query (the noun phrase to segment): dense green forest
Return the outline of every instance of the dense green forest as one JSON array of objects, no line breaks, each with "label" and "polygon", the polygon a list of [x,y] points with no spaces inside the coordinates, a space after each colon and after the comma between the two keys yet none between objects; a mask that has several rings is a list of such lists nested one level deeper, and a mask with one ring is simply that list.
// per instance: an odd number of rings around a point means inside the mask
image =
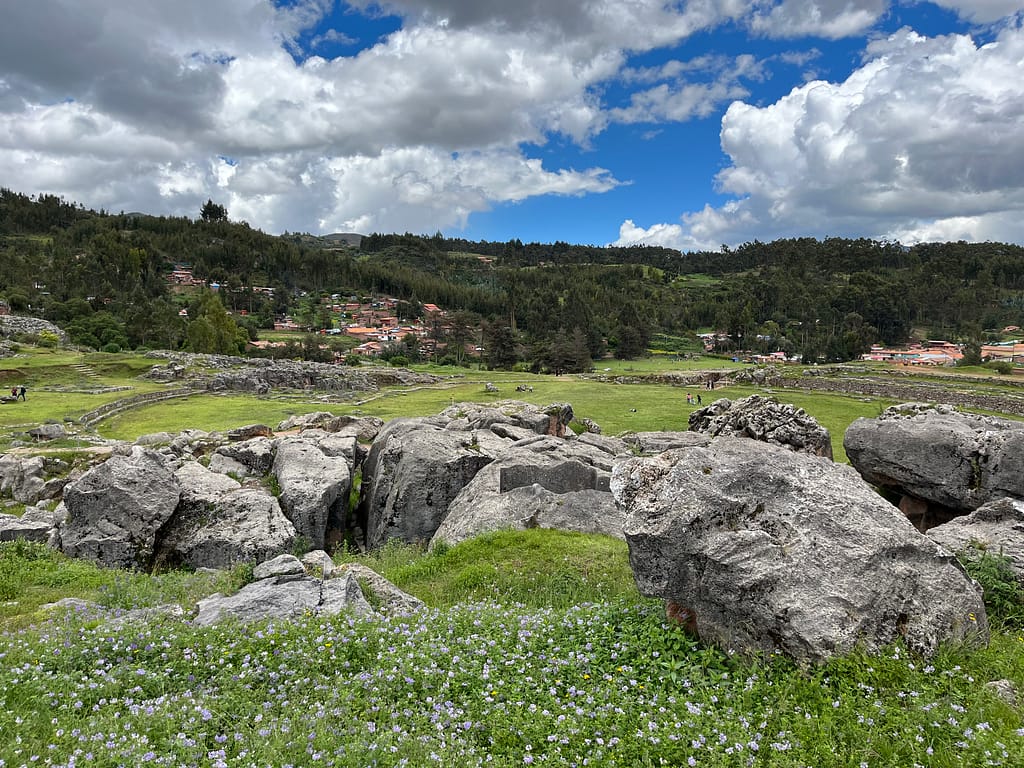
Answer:
[{"label": "dense green forest", "polygon": [[[476,242],[439,235],[370,234],[357,249],[309,235],[272,236],[230,219],[227,210],[209,200],[195,219],[92,211],[50,195],[33,197],[0,188],[0,294],[15,312],[36,314],[61,324],[76,342],[99,348],[182,348],[203,351],[235,351],[287,313],[315,329],[331,322],[319,299],[332,296],[392,296],[403,301],[403,315],[415,318],[422,303],[436,303],[450,314],[432,330],[439,340],[462,343],[482,333],[487,363],[501,368],[521,363],[542,370],[574,370],[609,352],[625,359],[646,354],[654,339],[665,350],[685,349],[697,331],[722,331],[720,347],[768,352],[781,349],[809,360],[850,360],[874,343],[899,344],[915,334],[979,343],[1006,325],[1024,325],[1024,247],[999,243],[936,243],[911,246],[864,239],[790,239],[689,254],[661,247],[610,248],[563,243]],[[188,265],[196,278],[219,285],[219,291],[173,292],[167,278],[175,265]]]}]

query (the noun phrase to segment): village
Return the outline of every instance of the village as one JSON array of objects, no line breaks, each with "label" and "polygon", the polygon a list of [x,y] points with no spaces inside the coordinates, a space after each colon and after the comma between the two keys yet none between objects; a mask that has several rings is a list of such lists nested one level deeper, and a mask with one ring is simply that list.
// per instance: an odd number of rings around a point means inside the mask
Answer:
[{"label": "village", "polygon": [[[423,303],[421,316],[412,321],[400,319],[397,311],[400,300],[391,296],[363,297],[334,295],[320,299],[321,306],[330,312],[332,327],[316,329],[305,326],[289,315],[278,316],[274,323],[274,331],[314,332],[324,336],[343,336],[358,342],[355,347],[334,350],[336,363],[353,354],[368,358],[379,358],[388,345],[398,343],[410,336],[416,339],[419,353],[428,358],[442,352],[445,346],[437,341],[449,328],[445,310],[433,303]],[[906,366],[941,367],[962,364],[965,345],[947,340],[924,340],[897,347],[874,346],[860,357],[860,361],[894,363]],[[983,362],[1001,362],[1024,366],[1024,339],[981,344],[980,357]],[[205,288],[218,292],[223,286],[194,277],[189,266],[178,264],[166,278],[176,293]],[[751,351],[728,352],[735,360],[759,364],[801,363],[801,358],[778,351],[766,354],[757,354]],[[723,331],[696,334],[706,353],[714,354],[717,345],[730,338]],[[287,346],[285,341],[265,339],[250,342],[250,348],[264,350]],[[253,286],[241,289],[273,297],[273,288]],[[1002,337],[1021,333],[1020,326],[1010,325],[998,331]],[[467,343],[465,353],[471,356],[481,351],[480,347]],[[323,344],[320,349],[329,350],[331,345]]]}]

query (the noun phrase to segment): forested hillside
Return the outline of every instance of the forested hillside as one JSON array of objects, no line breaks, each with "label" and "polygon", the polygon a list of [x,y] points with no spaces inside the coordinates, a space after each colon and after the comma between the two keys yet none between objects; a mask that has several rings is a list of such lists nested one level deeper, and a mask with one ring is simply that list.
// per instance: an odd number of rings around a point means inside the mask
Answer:
[{"label": "forested hillside", "polygon": [[[371,234],[356,248],[308,235],[271,236],[228,219],[226,210],[210,201],[197,220],[90,211],[52,196],[31,197],[0,189],[0,294],[14,311],[41,315],[67,328],[75,341],[93,346],[242,349],[245,341],[287,313],[303,318],[314,330],[330,321],[330,312],[317,311],[321,297],[391,296],[404,301],[403,314],[414,317],[423,303],[435,303],[455,318],[446,325],[481,330],[492,366],[508,366],[524,360],[540,368],[571,369],[608,352],[627,358],[644,354],[654,337],[660,346],[680,348],[697,331],[725,331],[724,347],[796,353],[807,359],[851,359],[875,342],[900,343],[916,331],[931,337],[978,341],[1008,325],[1024,325],[1024,250],[1018,245],[949,243],[912,246],[868,240],[802,239],[747,243],[737,249],[691,253],[656,247],[610,248],[563,243],[477,242],[434,236]],[[184,264],[199,283],[218,283],[215,295],[199,287],[172,288],[168,275]]]}]

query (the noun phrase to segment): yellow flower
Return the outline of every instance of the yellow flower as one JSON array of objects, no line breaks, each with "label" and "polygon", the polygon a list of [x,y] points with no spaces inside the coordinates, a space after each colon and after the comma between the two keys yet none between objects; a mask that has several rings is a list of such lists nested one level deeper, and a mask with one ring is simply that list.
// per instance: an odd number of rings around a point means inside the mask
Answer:
[{"label": "yellow flower", "polygon": [[975,614],[972,612],[968,614],[968,619],[972,622],[976,622],[977,620]]}]

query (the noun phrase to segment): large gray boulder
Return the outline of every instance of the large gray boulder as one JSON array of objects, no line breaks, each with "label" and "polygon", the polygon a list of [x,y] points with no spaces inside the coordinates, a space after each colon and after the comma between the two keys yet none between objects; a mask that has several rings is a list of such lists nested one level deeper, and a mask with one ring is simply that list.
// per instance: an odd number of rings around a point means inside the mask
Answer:
[{"label": "large gray boulder", "polygon": [[493,460],[493,452],[482,447],[478,436],[484,432],[449,430],[418,419],[394,420],[383,430],[374,443],[363,465],[362,483],[363,495],[359,515],[369,549],[376,549],[392,538],[411,543],[429,541],[447,514],[449,504],[479,471]]},{"label": "large gray boulder", "polygon": [[114,455],[65,488],[63,504],[66,508],[66,515],[59,532],[61,547],[66,555],[93,560],[103,566],[129,569],[148,569],[153,556],[157,533],[175,512],[180,496],[180,489],[177,481],[160,456],[152,451],[138,446],[132,448],[129,455]]},{"label": "large gray boulder", "polygon": [[831,436],[827,430],[801,408],[759,395],[753,395],[734,401],[723,398],[692,412],[689,417],[689,430],[714,436],[739,436],[780,445],[792,450],[832,459]]},{"label": "large gray boulder", "polygon": [[234,479],[209,470],[194,461],[183,464],[174,474],[182,491],[180,501],[174,514],[159,534],[153,566],[185,566],[193,568],[225,568],[241,562],[260,562],[292,549],[296,535],[295,528],[283,513],[277,499],[262,488],[243,488]]},{"label": "large gray boulder", "polygon": [[992,500],[969,514],[928,530],[927,536],[945,548],[955,553],[977,551],[1007,557],[1020,580],[1024,585],[1024,500],[1006,497]]},{"label": "large gray boulder", "polygon": [[672,450],[653,458],[635,458],[615,467],[611,490],[626,514],[624,529],[637,586],[643,594],[665,598],[676,613],[687,615],[701,638],[740,652],[780,652],[804,662],[819,662],[862,646],[872,651],[901,638],[913,649],[930,655],[945,641],[987,642],[988,630],[981,594],[953,556],[920,533],[849,467],[770,444],[744,439],[718,438],[705,447]]},{"label": "large gray boulder", "polygon": [[452,545],[486,532],[509,528],[521,529],[542,528],[604,534],[621,538],[623,517],[609,490],[612,465],[628,456],[623,443],[594,443],[549,437],[536,437],[515,444],[476,474],[449,506],[448,513],[431,540],[431,547],[441,542]]},{"label": "large gray boulder", "polygon": [[923,529],[976,509],[990,500],[1004,496],[1024,498],[1024,423],[994,417],[956,412],[949,406],[935,408],[918,404],[904,404],[889,408],[876,419],[858,418],[848,428],[844,437],[844,447],[851,463],[868,482],[906,497],[901,506],[911,508],[915,499],[922,501],[919,526]]},{"label": "large gray boulder", "polygon": [[339,578],[324,580],[308,577],[285,576],[268,578],[248,584],[236,593],[227,597],[218,593],[200,601],[194,623],[205,627],[229,619],[244,623],[268,619],[288,619],[312,613],[328,616],[347,611],[366,616],[373,610],[363,595],[356,577],[349,572]]},{"label": "large gray boulder", "polygon": [[295,527],[297,535],[306,538],[313,549],[323,549],[329,521],[335,527],[343,526],[347,515],[349,494],[351,489],[351,476],[348,462],[344,457],[326,456],[314,442],[298,437],[279,438],[272,471],[280,487],[279,501],[286,515]]}]

